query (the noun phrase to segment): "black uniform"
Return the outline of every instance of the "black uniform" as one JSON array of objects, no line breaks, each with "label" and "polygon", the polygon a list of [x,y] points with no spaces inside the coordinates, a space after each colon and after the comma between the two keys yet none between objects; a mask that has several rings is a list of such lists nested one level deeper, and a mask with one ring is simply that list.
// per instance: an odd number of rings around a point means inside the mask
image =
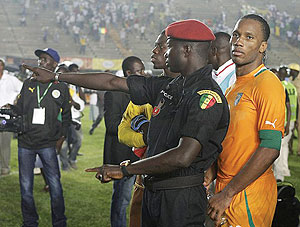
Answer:
[{"label": "black uniform", "polygon": [[[211,78],[212,67],[209,65],[198,70],[186,78],[180,76],[174,79],[165,77],[155,78],[148,78],[136,76],[130,76],[127,81],[131,96],[132,101],[138,105],[150,103],[154,108],[148,133],[148,145],[147,156],[150,157],[170,149],[178,146],[179,141],[181,137],[190,137],[198,140],[202,146],[202,150],[189,167],[178,169],[169,173],[152,176],[147,176],[145,181],[146,187],[143,200],[143,216],[142,218],[143,226],[200,226],[204,224],[207,203],[205,190],[203,186],[203,173],[216,159],[218,155],[222,150],[221,144],[226,134],[229,123],[229,111],[227,102],[221,90],[215,81]],[[171,185],[169,189],[162,184],[157,187],[147,186],[147,181],[152,182],[166,182]],[[199,184],[193,185],[195,181],[191,176],[200,176]]]},{"label": "black uniform", "polygon": [[65,83],[52,83],[44,97],[41,101],[40,106],[46,108],[45,115],[45,124],[32,124],[33,113],[35,108],[38,108],[37,89],[37,85],[39,85],[40,93],[40,97],[45,92],[50,83],[44,84],[29,79],[25,80],[16,105],[17,112],[27,115],[28,119],[27,120],[28,127],[27,132],[18,136],[18,146],[29,149],[38,149],[42,148],[55,147],[57,140],[62,136],[66,137],[71,118],[69,89]]}]

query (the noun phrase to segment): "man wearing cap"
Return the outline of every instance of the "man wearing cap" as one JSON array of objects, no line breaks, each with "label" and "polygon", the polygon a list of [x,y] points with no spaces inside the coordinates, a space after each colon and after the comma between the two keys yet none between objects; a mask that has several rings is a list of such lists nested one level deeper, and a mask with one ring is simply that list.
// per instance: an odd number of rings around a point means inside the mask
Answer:
[{"label": "man wearing cap", "polygon": [[[5,66],[5,62],[4,59],[0,58],[0,107],[1,107],[7,104],[13,104],[15,99],[19,93],[22,87],[22,82],[18,80],[15,76],[10,75],[6,70],[4,70]],[[12,133],[10,132],[0,132],[0,176],[4,176],[9,174],[10,172],[10,167],[11,145],[11,141]]]},{"label": "man wearing cap", "polygon": [[[22,134],[18,136],[18,149],[19,171],[19,176],[21,196],[21,204],[23,219],[23,226],[38,226],[38,215],[35,206],[33,195],[33,171],[36,155],[39,155],[43,165],[45,176],[49,185],[51,201],[52,221],[52,225],[57,227],[66,226],[66,221],[64,200],[62,188],[60,180],[60,172],[57,159],[56,150],[59,152],[63,141],[66,136],[70,120],[70,106],[69,102],[70,98],[68,87],[65,83],[51,82],[43,84],[31,78],[25,81],[14,109],[21,114],[27,115],[28,121],[28,130]],[[39,66],[53,73],[59,62],[60,58],[57,52],[50,48],[42,50],[36,50],[35,55],[39,57],[38,64]]]},{"label": "man wearing cap", "polygon": [[150,77],[130,76],[126,78],[120,78],[108,73],[57,75],[39,68],[24,66],[35,72],[37,79],[44,82],[55,79],[76,84],[93,89],[106,90],[117,90],[130,93],[132,102],[139,105],[149,103],[154,107],[147,138],[148,148],[146,153],[147,157],[131,164],[127,162],[120,165],[104,165],[100,167],[88,169],[87,172],[97,172],[96,177],[104,182],[137,174],[145,174],[145,187],[142,212],[142,226],[204,226],[207,202],[205,189],[203,185],[203,178],[204,172],[216,158],[222,149],[221,143],[225,136],[229,122],[229,114],[227,102],[216,82],[211,78],[212,68],[207,62],[207,55],[211,42],[215,38],[211,30],[201,22],[196,20],[185,20],[170,24],[166,30],[168,50],[166,54],[166,61],[171,71],[181,73],[176,79],[165,77]]}]

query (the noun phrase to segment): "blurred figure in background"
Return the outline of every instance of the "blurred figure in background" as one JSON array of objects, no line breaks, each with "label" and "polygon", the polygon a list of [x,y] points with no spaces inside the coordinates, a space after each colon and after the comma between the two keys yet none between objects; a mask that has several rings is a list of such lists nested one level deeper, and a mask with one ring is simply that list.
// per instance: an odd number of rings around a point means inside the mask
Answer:
[{"label": "blurred figure in background", "polygon": [[[0,107],[1,107],[7,104],[14,104],[14,102],[17,96],[20,92],[22,87],[22,82],[17,79],[16,77],[9,74],[8,71],[4,70],[5,66],[5,60],[1,58],[0,59]],[[8,175],[10,172],[10,167],[11,147],[11,143],[12,133],[10,132],[0,132],[0,176]]]}]

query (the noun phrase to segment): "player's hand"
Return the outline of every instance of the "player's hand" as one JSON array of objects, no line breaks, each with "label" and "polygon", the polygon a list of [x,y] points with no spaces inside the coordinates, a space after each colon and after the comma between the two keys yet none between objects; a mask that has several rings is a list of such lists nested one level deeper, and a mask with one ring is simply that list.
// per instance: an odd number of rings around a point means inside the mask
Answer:
[{"label": "player's hand", "polygon": [[51,71],[44,68],[38,67],[33,67],[28,65],[22,64],[23,68],[27,69],[33,72],[32,78],[36,80],[43,83],[47,83],[53,81],[54,79],[55,73]]},{"label": "player's hand", "polygon": [[89,172],[96,172],[96,173],[95,177],[103,183],[107,183],[112,180],[121,179],[124,177],[120,167],[119,165],[107,165],[107,164],[100,167],[90,168],[89,168],[84,171]]},{"label": "player's hand", "polygon": [[222,221],[222,217],[225,211],[229,206],[232,200],[232,197],[228,197],[224,191],[221,191],[213,196],[213,197],[209,199],[208,204],[208,214],[213,221],[214,221],[216,226],[220,226],[220,225]]}]

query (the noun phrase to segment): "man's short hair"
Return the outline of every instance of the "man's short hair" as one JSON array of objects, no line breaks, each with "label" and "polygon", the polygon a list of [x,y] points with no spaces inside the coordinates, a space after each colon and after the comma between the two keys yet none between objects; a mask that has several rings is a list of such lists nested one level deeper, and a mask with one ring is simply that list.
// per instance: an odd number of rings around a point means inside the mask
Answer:
[{"label": "man's short hair", "polygon": [[228,33],[224,32],[216,32],[218,33],[214,33],[214,34],[216,38],[216,40],[220,40],[223,39],[229,42],[231,38],[231,37]]},{"label": "man's short hair", "polygon": [[262,41],[268,41],[270,34],[270,29],[269,25],[266,20],[262,17],[256,14],[249,14],[244,16],[240,19],[242,20],[243,19],[251,19],[257,21],[261,24],[263,34],[263,38],[264,40]]},{"label": "man's short hair", "polygon": [[122,63],[122,70],[125,78],[126,77],[127,77],[126,71],[128,70],[132,70],[132,67],[133,63],[137,62],[141,62],[142,64],[142,60],[139,58],[135,56],[130,56],[126,58],[125,58]]}]

